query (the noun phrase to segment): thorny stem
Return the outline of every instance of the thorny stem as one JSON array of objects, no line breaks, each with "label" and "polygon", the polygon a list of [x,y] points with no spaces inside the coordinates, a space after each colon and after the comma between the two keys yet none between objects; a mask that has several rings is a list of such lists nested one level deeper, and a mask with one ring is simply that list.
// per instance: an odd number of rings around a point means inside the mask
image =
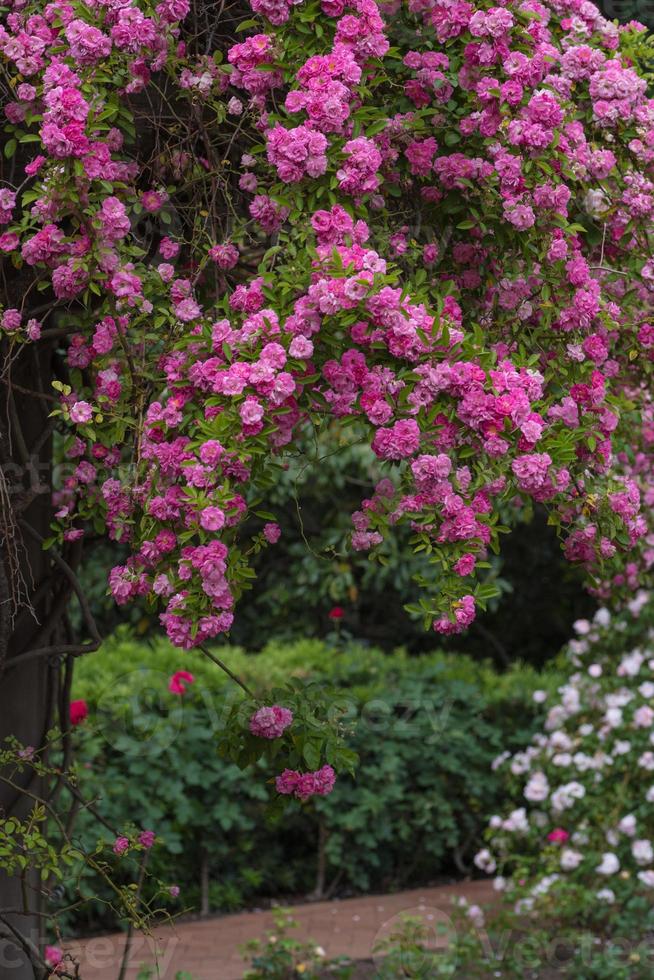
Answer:
[{"label": "thorny stem", "polygon": [[[118,980],[125,980],[133,940],[134,930],[134,924],[131,918],[128,927]],[[146,848],[141,862],[134,901],[135,901],[135,912],[140,901],[149,853]]]}]

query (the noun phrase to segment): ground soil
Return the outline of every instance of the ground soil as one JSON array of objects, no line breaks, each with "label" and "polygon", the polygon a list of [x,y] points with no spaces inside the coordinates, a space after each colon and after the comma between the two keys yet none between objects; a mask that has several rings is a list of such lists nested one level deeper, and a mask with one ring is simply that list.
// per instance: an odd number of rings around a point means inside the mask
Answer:
[{"label": "ground soil", "polygon": [[[310,903],[293,908],[293,914],[299,925],[295,935],[302,940],[313,940],[324,948],[328,957],[346,956],[359,962],[356,980],[368,980],[373,971],[371,959],[375,945],[394,925],[401,914],[422,915],[427,925],[448,920],[453,899],[464,897],[471,903],[483,905],[498,900],[490,881],[474,881],[379,896],[367,896],[328,902]],[[263,937],[266,930],[273,927],[272,914],[268,909],[234,915],[188,921],[158,928],[152,938],[137,936],[131,951],[125,980],[135,980],[142,964],[158,965],[157,980],[175,980],[177,971],[188,971],[195,980],[241,980],[246,965],[238,948],[249,940]],[[124,936],[116,934],[68,943],[67,948],[79,959],[81,980],[117,980],[124,947]]]}]

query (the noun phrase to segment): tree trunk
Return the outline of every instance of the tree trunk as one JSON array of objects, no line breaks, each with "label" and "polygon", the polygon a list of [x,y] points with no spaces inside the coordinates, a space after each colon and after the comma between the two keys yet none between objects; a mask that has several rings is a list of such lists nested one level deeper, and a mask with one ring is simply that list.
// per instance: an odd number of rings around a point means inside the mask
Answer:
[{"label": "tree trunk", "polygon": [[200,913],[202,917],[208,917],[210,914],[210,884],[209,861],[209,854],[204,844],[201,849],[200,858],[200,881],[201,903]]},{"label": "tree trunk", "polygon": [[314,891],[310,897],[316,900],[322,899],[325,891],[327,860],[326,848],[328,836],[325,818],[321,816],[319,820],[318,829],[318,844],[317,855],[316,878]]},{"label": "tree trunk", "polygon": [[[47,435],[48,402],[8,386],[37,390],[44,382],[49,384],[49,350],[37,354],[34,348],[24,347],[7,373],[6,360],[0,397],[0,534],[2,545],[0,565],[0,744],[10,735],[38,750],[44,745],[45,736],[53,720],[53,707],[57,696],[59,665],[44,657],[21,660],[34,644],[45,646],[50,640],[43,627],[50,609],[54,582],[49,559],[36,538],[21,533],[18,523],[21,519],[41,537],[48,537],[51,517],[51,440]],[[20,909],[22,914],[6,915],[8,926],[16,928],[38,948],[44,944],[39,927],[40,881],[28,875],[23,886],[19,878],[6,876],[0,866],[0,921],[7,909]],[[33,980],[35,972],[26,953],[15,940],[0,938],[0,976],[13,980]],[[28,797],[0,782],[0,816],[12,815],[24,820],[34,802]],[[38,794],[44,789],[28,770],[22,777],[22,788]],[[0,930],[7,933],[7,926],[0,925]]]}]

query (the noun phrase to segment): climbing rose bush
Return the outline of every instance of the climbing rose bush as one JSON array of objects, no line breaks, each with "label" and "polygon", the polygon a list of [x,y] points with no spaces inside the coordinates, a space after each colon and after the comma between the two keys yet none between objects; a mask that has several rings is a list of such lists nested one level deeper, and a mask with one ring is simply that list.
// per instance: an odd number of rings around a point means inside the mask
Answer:
[{"label": "climbing rose bush", "polygon": [[487,845],[475,855],[476,867],[495,876],[494,883],[519,916],[593,928],[605,936],[630,935],[634,942],[647,935],[652,925],[651,897],[654,886],[654,707],[654,604],[650,592],[639,591],[620,614],[613,616],[602,607],[591,621],[576,622],[577,636],[566,649],[572,672],[548,710],[545,728],[524,751],[499,757],[493,765],[506,775],[507,787],[520,805],[490,820]]},{"label": "climbing rose bush", "polygon": [[398,523],[407,524],[434,567],[413,610],[440,634],[464,630],[495,591],[484,579],[485,558],[508,528],[499,517],[531,500],[546,504],[569,558],[586,566],[597,594],[607,597],[645,584],[654,553],[649,523],[652,419],[648,393],[654,337],[651,320],[654,105],[639,67],[651,50],[642,24],[617,27],[585,0],[430,1],[252,0],[252,15],[239,23],[186,0],[39,3],[15,0],[0,30],[0,52],[10,95],[5,110],[11,177],[0,190],[2,261],[25,282],[20,299],[0,313],[9,360],[19,344],[58,343],[65,364],[54,386],[66,468],[57,493],[53,538],[69,548],[92,528],[128,545],[131,557],[108,576],[117,603],[145,596],[175,644],[187,649],[230,631],[237,601],[252,582],[251,557],[280,537],[274,514],[266,511],[266,489],[306,435],[332,425],[371,445],[388,472],[352,517],[351,547],[371,554]]}]

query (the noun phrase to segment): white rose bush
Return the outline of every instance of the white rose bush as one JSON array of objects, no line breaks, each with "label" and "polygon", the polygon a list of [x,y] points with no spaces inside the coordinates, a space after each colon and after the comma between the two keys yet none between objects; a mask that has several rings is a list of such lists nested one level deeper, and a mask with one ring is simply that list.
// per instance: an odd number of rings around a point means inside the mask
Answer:
[{"label": "white rose bush", "polygon": [[[576,635],[565,651],[572,672],[554,697],[536,692],[536,701],[544,701],[547,714],[543,729],[523,751],[498,757],[493,767],[506,773],[508,796],[514,801],[506,813],[491,816],[484,846],[474,857],[477,868],[492,876],[504,908],[480,929],[478,917],[465,908],[464,921],[476,931],[461,935],[455,955],[460,960],[474,950],[480,970],[499,966],[499,972],[478,975],[595,978],[643,978],[652,976],[654,900],[654,598],[641,589],[622,611],[612,615],[602,607],[591,621],[575,622]],[[447,973],[453,961],[441,965]]]}]

